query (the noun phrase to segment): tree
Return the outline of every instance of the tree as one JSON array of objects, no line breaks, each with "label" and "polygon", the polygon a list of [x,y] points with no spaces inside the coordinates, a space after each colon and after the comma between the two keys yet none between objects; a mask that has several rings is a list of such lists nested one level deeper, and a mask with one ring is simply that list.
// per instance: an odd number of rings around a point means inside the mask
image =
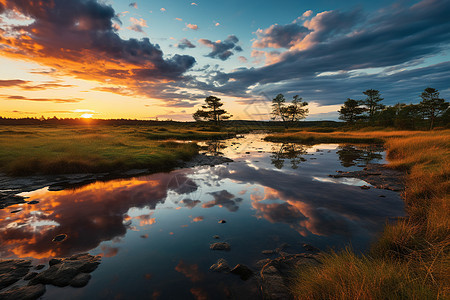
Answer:
[{"label": "tree", "polygon": [[421,95],[422,100],[419,104],[421,112],[422,112],[424,117],[430,120],[430,125],[429,129],[432,130],[434,125],[435,119],[440,115],[444,113],[449,106],[449,103],[444,100],[446,99],[439,98],[439,91],[433,88],[427,87]]},{"label": "tree", "polygon": [[363,113],[368,110],[367,109],[359,106],[361,102],[353,99],[347,98],[347,100],[341,108],[338,112],[340,114],[339,119],[340,119],[350,124],[352,124],[356,121],[361,119]]},{"label": "tree", "polygon": [[197,121],[213,121],[217,126],[221,120],[227,120],[232,116],[227,114],[229,113],[220,107],[224,106],[222,102],[221,104],[221,99],[214,96],[209,96],[205,98],[206,105],[201,106],[204,109],[199,109],[193,114],[193,118]]},{"label": "tree", "polygon": [[367,97],[362,103],[367,107],[369,114],[369,121],[373,121],[374,114],[381,110],[385,107],[384,105],[380,103],[383,99],[382,97],[381,99],[380,93],[378,90],[370,89],[363,92]]},{"label": "tree", "polygon": [[286,105],[286,100],[283,94],[278,94],[272,101],[272,118],[273,120],[277,119],[281,119],[285,127],[288,128],[289,124],[293,124],[305,118],[309,112],[308,108],[304,108],[309,104],[307,102],[303,102],[301,97],[297,95],[294,96],[292,101],[290,105]]}]

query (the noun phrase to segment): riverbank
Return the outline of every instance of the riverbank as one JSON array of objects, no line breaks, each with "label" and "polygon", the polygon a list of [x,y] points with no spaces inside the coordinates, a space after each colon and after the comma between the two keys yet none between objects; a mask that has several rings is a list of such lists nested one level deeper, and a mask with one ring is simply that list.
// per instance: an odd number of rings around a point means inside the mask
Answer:
[{"label": "riverbank", "polygon": [[389,168],[407,171],[406,189],[403,195],[408,217],[391,224],[387,224],[383,233],[367,255],[357,255],[348,249],[341,252],[324,255],[319,266],[297,268],[293,276],[291,287],[294,297],[300,299],[443,299],[448,297],[450,289],[449,267],[450,255],[450,205],[449,200],[450,184],[450,130],[426,132],[342,132],[324,133],[300,132],[267,136],[267,140],[281,142],[349,142],[376,143],[383,141],[386,148]]}]

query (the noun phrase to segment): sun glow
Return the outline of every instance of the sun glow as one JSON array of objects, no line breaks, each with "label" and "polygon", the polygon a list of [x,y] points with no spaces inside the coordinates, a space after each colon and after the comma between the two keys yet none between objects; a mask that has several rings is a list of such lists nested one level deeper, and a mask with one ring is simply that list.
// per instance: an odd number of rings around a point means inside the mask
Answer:
[{"label": "sun glow", "polygon": [[79,117],[83,118],[88,119],[92,118],[93,114],[86,113],[84,114],[83,114]]}]

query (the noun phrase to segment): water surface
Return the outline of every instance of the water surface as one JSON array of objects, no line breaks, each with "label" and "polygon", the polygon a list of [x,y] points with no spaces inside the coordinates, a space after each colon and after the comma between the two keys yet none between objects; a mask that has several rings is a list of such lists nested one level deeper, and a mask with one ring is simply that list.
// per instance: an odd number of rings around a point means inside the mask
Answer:
[{"label": "water surface", "polygon": [[[134,178],[93,183],[79,188],[59,191],[39,190],[25,194],[40,203],[33,205],[24,204],[11,206],[0,212],[0,252],[2,258],[32,258],[37,263],[44,263],[53,257],[85,252],[103,255],[102,262],[87,286],[79,289],[48,286],[44,299],[195,299],[258,296],[258,292],[247,282],[241,281],[238,276],[210,272],[209,267],[223,256],[232,266],[238,263],[254,266],[255,262],[266,257],[260,251],[277,248],[282,242],[292,245],[285,251],[292,253],[305,252],[300,244],[307,243],[324,250],[331,248],[338,249],[350,245],[357,251],[366,251],[389,217],[403,216],[403,203],[398,193],[372,188],[366,191],[358,187],[367,183],[357,179],[328,177],[338,170],[348,171],[361,169],[367,163],[384,163],[384,152],[379,147],[324,144],[312,146],[263,142],[262,135],[247,135],[243,137],[224,141],[203,143],[203,151],[211,155],[225,155],[235,161],[224,165],[198,167]],[[210,251],[209,244],[218,241],[225,241],[231,244],[231,252]],[[69,236],[63,243],[55,243],[51,240],[61,232]],[[213,235],[220,235],[220,240],[213,239]],[[222,219],[226,220],[225,225],[217,222]],[[17,208],[22,211],[12,214]]]}]

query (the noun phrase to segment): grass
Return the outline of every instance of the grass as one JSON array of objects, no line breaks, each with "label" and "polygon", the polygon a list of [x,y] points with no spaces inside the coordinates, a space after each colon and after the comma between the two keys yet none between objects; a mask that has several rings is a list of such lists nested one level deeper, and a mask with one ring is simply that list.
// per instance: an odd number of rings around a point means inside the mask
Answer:
[{"label": "grass", "polygon": [[325,254],[322,259],[322,265],[305,269],[297,269],[293,275],[292,292],[297,299],[447,299],[450,295],[450,143],[450,130],[428,132],[408,131],[365,131],[324,133],[310,132],[291,132],[268,136],[267,140],[282,142],[297,142],[320,143],[328,142],[373,143],[383,142],[387,148],[388,167],[407,171],[406,189],[403,196],[408,217],[387,225],[367,256],[358,256],[347,249],[341,252]]},{"label": "grass", "polygon": [[105,172],[126,170],[136,168],[149,168],[156,171],[166,170],[176,166],[179,160],[187,160],[197,154],[198,150],[195,143],[182,143],[166,140],[170,139],[177,139],[187,131],[190,139],[216,136],[223,133],[209,132],[204,132],[197,134],[196,130],[189,133],[187,129],[173,128],[166,129],[130,126],[93,126],[59,126],[55,128],[32,126],[5,126],[0,128],[0,171],[9,175],[18,176],[38,174],[55,174]]}]

